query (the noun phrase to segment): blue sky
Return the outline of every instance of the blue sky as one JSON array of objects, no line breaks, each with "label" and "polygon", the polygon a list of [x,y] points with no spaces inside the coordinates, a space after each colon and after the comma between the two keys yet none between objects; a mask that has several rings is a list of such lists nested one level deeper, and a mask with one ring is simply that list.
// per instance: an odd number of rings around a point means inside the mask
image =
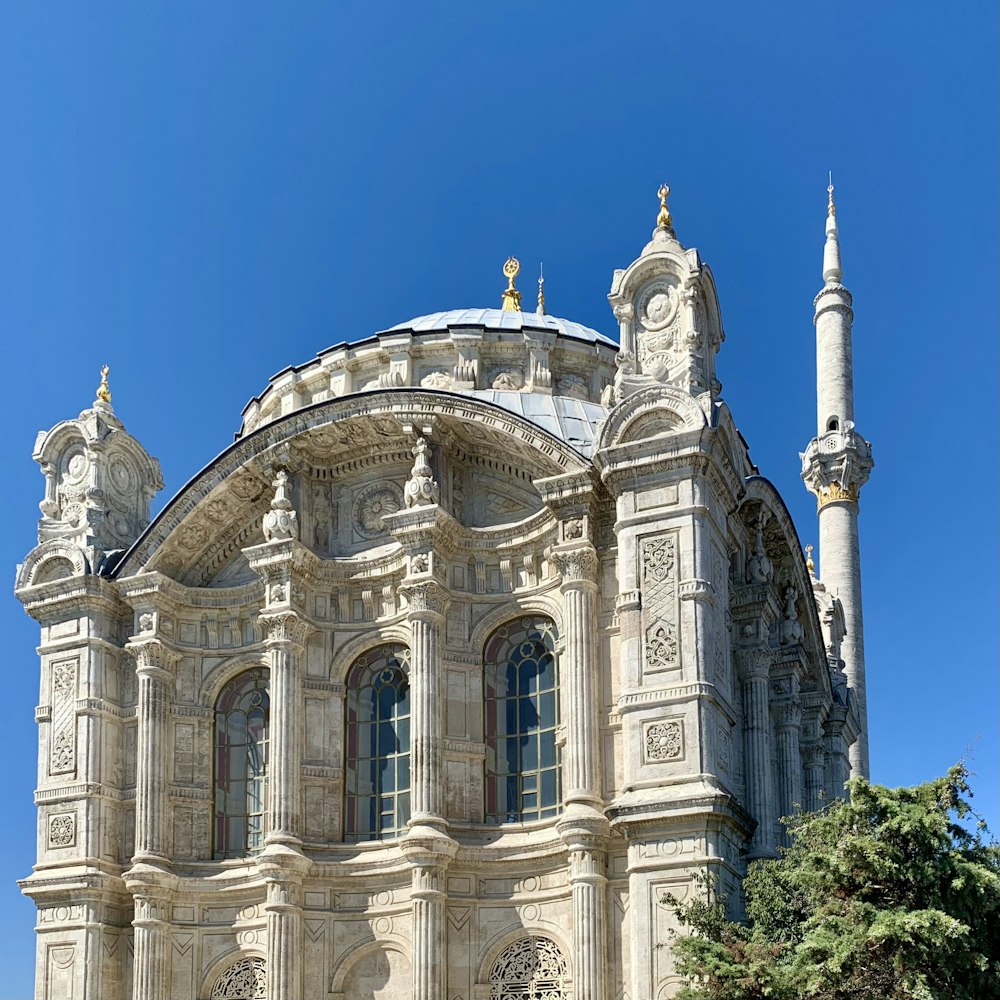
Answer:
[{"label": "blue sky", "polygon": [[[523,259],[527,292],[538,261],[544,261],[549,311],[615,334],[606,296],[612,272],[637,256],[654,225],[658,183],[668,179],[677,236],[713,266],[728,336],[718,360],[725,393],[758,467],[782,490],[804,542],[816,538],[814,502],[800,484],[798,454],[815,431],[812,299],[820,286],[827,169],[835,171],[846,283],[855,296],[856,424],[873,443],[877,465],[862,498],[861,521],[873,779],[894,785],[928,779],[969,752],[979,808],[998,827],[997,713],[997,12],[986,0],[944,8],[939,4],[647,4],[502,4],[3,4],[0,15],[0,323],[6,355],[7,419],[0,561],[9,574],[32,546],[43,480],[30,456],[35,433],[90,405],[102,362],[109,361],[116,413],[162,463],[166,486],[155,509],[231,440],[245,403],[273,373],[326,347],[437,309],[499,305],[502,263],[510,253]],[[0,831],[0,1000],[31,996],[34,907],[15,888],[33,863],[38,631],[10,595],[0,600],[6,648],[4,823]]]}]

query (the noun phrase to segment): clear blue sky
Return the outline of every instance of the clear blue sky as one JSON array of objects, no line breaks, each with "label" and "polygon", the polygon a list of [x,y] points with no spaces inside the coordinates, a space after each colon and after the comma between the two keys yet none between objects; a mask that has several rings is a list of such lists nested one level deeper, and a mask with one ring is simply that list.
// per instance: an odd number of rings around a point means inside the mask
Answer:
[{"label": "clear blue sky", "polygon": [[[798,454],[815,431],[812,298],[819,289],[827,170],[835,170],[846,283],[854,294],[857,427],[873,442],[877,464],[861,504],[873,778],[893,785],[928,779],[970,750],[979,807],[997,827],[997,716],[997,17],[995,3],[713,3],[503,4],[3,4],[0,10],[0,324],[6,357],[7,413],[0,563],[9,574],[32,546],[43,481],[30,456],[35,433],[90,405],[102,361],[111,363],[115,410],[164,467],[164,501],[232,439],[244,404],[273,373],[326,347],[440,308],[499,305],[503,259],[516,253],[529,273],[543,259],[550,312],[615,333],[606,298],[612,271],[636,257],[655,223],[657,184],[668,179],[677,234],[715,269],[727,335],[718,363],[726,394],[757,465],[783,492],[805,542],[816,537],[814,502],[800,484]],[[4,823],[0,828],[0,1000],[31,996],[34,912],[12,881],[29,873],[35,854],[36,628],[11,595],[0,600],[6,654]]]}]

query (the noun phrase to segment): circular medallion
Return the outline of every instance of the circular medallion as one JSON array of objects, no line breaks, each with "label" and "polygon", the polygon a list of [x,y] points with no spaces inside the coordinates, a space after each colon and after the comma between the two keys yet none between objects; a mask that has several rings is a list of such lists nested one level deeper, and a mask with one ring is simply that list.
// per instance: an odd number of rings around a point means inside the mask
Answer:
[{"label": "circular medallion", "polygon": [[385,533],[383,519],[385,515],[395,513],[403,507],[403,494],[397,485],[389,483],[376,483],[363,490],[358,496],[354,505],[354,522],[358,534],[365,538],[375,538]]},{"label": "circular medallion", "polygon": [[126,495],[134,494],[136,483],[136,478],[132,470],[123,458],[115,455],[111,460],[109,466],[109,477],[112,484],[119,493]]},{"label": "circular medallion", "polygon": [[89,464],[85,453],[81,450],[77,450],[66,456],[65,463],[65,472],[64,477],[66,482],[73,483],[78,483],[86,476]]},{"label": "circular medallion", "polygon": [[678,305],[678,297],[674,285],[663,282],[658,282],[647,290],[641,298],[639,313],[643,327],[647,330],[653,332],[665,329],[673,322],[676,316]]}]

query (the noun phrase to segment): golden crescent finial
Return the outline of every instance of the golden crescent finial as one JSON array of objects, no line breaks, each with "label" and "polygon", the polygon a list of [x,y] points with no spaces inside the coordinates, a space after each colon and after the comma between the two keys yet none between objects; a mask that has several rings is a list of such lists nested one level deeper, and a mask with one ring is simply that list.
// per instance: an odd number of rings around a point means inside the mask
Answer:
[{"label": "golden crescent finial", "polygon": [[657,219],[657,228],[670,229],[672,225],[672,219],[671,214],[667,206],[667,199],[670,193],[670,187],[665,183],[658,188],[658,194],[660,201],[660,207]]},{"label": "golden crescent finial", "polygon": [[520,270],[520,262],[511,255],[503,265],[503,272],[508,280],[508,284],[502,295],[502,301],[501,310],[506,311],[521,311],[521,293],[515,288],[514,280]]},{"label": "golden crescent finial", "polygon": [[101,381],[96,394],[97,400],[106,403],[110,403],[112,398],[108,383],[109,365],[105,364],[101,370]]},{"label": "golden crescent finial", "polygon": [[832,171],[829,172],[828,195],[828,216],[835,216],[836,212],[833,193],[834,191],[834,186],[832,182]]},{"label": "golden crescent finial", "polygon": [[538,283],[537,314],[545,315],[544,277],[543,270],[543,264],[540,262],[540,269]]},{"label": "golden crescent finial", "polygon": [[811,544],[805,545],[806,559],[806,567],[810,575],[813,576],[815,571],[815,565],[812,556],[814,546]]}]

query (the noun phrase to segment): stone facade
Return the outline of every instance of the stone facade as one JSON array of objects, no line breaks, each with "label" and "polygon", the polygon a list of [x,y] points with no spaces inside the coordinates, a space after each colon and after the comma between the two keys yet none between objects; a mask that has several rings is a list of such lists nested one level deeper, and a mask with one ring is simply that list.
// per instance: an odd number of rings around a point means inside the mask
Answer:
[{"label": "stone facade", "polygon": [[840,793],[863,722],[843,669],[842,644],[854,612],[811,573],[782,499],[752,465],[716,379],[715,358],[724,336],[712,276],[695,251],[679,245],[664,208],[652,241],[611,286],[621,344],[551,316],[490,310],[433,315],[331,352],[281,375],[247,408],[239,437],[148,524],[160,469],[115,417],[108,398],[38,438],[35,455],[47,479],[37,546],[18,570],[17,595],[40,626],[38,865],[21,887],[38,904],[37,1000],[177,1000],[264,997],[274,1000],[511,1000],[524,997],[657,1000],[678,990],[668,944],[673,917],[664,895],[685,898],[706,866],[735,889],[749,858],[775,855],[782,815]]}]

